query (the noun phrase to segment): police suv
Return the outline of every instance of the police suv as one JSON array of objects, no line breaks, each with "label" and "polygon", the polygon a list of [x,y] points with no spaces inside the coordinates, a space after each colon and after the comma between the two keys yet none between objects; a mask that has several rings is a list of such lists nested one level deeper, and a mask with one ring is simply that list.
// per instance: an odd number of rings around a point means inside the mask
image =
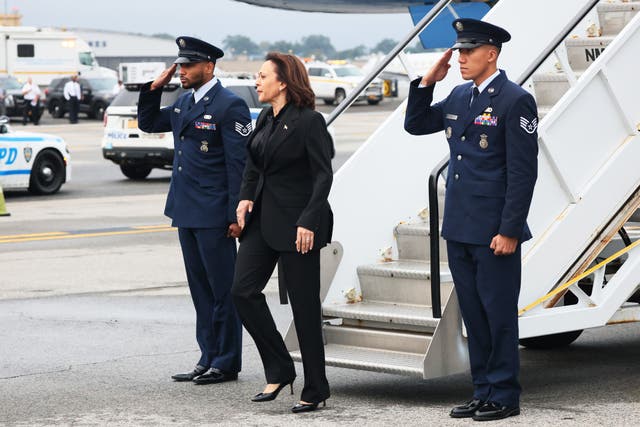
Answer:
[{"label": "police suv", "polygon": [[63,183],[70,181],[71,177],[70,156],[66,143],[62,138],[48,134],[13,131],[8,124],[8,118],[4,116],[0,118],[0,185],[3,190],[14,189],[26,189],[35,194],[52,194],[57,192],[61,187]]},{"label": "police suv", "polygon": [[[115,97],[106,111],[104,122],[104,133],[102,143],[103,157],[119,165],[122,172],[126,177],[135,180],[141,180],[146,178],[153,168],[157,168],[170,170],[173,162],[174,150],[173,136],[172,132],[160,133],[145,133],[138,128],[137,113],[137,106],[140,89],[143,84],[125,84],[125,88]],[[248,79],[220,78],[222,85],[232,91],[246,102],[250,109],[253,125],[264,105],[259,102],[255,88],[255,81]],[[181,86],[178,80],[173,81],[164,87],[161,102],[162,107],[172,105],[185,90]]]}]

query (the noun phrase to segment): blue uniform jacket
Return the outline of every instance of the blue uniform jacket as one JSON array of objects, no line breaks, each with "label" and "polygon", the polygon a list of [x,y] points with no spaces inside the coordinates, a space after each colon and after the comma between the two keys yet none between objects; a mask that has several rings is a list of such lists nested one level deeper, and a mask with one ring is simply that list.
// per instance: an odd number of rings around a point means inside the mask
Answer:
[{"label": "blue uniform jacket", "polygon": [[170,107],[160,109],[161,89],[151,91],[149,82],[141,88],[138,109],[139,128],[146,132],[173,132],[174,142],[174,156],[172,176],[164,214],[173,219],[172,226],[188,228],[224,228],[237,221],[235,212],[246,158],[246,142],[251,129],[250,113],[245,101],[218,83],[190,110],[191,92],[185,93]]},{"label": "blue uniform jacket", "polygon": [[414,135],[429,134],[444,130],[450,149],[450,161],[447,175],[444,217],[442,235],[445,239],[469,244],[488,245],[496,234],[517,238],[522,242],[532,238],[526,221],[537,176],[537,108],[533,97],[519,86],[508,80],[505,73],[501,72],[470,106],[472,82],[456,86],[445,100],[431,105],[435,85],[424,88],[418,88],[419,80],[412,81],[405,119],[405,130]]}]

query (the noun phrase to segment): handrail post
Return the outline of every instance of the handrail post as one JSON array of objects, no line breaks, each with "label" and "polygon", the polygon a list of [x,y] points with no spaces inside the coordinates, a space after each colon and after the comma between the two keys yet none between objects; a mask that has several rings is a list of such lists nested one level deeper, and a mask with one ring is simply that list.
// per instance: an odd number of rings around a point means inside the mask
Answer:
[{"label": "handrail post", "polygon": [[439,246],[440,242],[439,229],[438,183],[439,176],[448,164],[448,158],[444,158],[436,167],[429,176],[428,187],[429,213],[429,220],[430,260],[431,300],[433,318],[441,318],[442,308],[441,308],[440,275],[440,253]]}]

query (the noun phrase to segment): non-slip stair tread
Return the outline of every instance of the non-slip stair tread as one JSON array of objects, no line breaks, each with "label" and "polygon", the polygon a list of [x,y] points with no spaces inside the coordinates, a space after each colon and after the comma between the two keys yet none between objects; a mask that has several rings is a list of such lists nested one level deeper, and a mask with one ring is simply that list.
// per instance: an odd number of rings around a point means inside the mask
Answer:
[{"label": "non-slip stair tread", "polygon": [[426,222],[406,223],[398,224],[396,227],[396,234],[404,235],[425,236],[429,236],[429,223],[425,221]]},{"label": "non-slip stair tread", "polygon": [[[430,263],[421,261],[392,261],[383,263],[363,265],[357,268],[358,274],[362,274],[374,276],[387,277],[392,277],[430,280]],[[440,271],[441,281],[451,281],[452,279],[447,263],[440,262]]]},{"label": "non-slip stair tread", "polygon": [[567,38],[565,41],[565,45],[568,47],[575,46],[582,46],[605,45],[611,43],[615,37],[614,35],[602,35],[604,36],[592,37],[580,36]]},{"label": "non-slip stair tread", "polygon": [[637,2],[614,3],[604,2],[600,2],[597,6],[597,10],[600,12],[624,12],[628,11],[639,10],[640,6],[640,2],[636,1]]},{"label": "non-slip stair tread", "polygon": [[432,317],[432,311],[431,307],[423,306],[364,301],[352,304],[328,305],[323,305],[323,315],[335,317],[400,324],[433,327],[435,328],[438,324],[439,320]]},{"label": "non-slip stair tread", "polygon": [[[424,354],[410,353],[351,346],[338,344],[327,344],[325,347],[325,359],[327,365],[348,368],[405,375],[417,376],[422,377],[423,373]],[[294,360],[301,361],[300,351],[294,351],[290,353]]]}]

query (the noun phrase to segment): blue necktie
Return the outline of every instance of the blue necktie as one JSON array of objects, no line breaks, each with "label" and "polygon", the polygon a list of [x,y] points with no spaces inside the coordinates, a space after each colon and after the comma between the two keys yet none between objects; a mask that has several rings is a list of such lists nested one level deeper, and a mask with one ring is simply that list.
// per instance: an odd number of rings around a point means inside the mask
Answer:
[{"label": "blue necktie", "polygon": [[471,107],[474,101],[478,98],[479,94],[479,90],[478,87],[474,86],[472,92],[470,100],[469,107]]}]

